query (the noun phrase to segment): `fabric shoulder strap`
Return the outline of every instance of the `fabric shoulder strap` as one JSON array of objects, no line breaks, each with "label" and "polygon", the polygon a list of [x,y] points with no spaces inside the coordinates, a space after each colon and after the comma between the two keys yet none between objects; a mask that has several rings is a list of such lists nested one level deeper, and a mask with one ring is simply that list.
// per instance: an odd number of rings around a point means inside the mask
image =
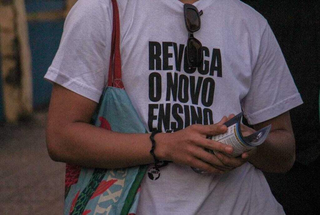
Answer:
[{"label": "fabric shoulder strap", "polygon": [[112,0],[113,12],[113,26],[112,37],[111,50],[109,68],[108,82],[108,86],[124,89],[124,86],[122,82],[121,60],[120,49],[120,22],[118,5],[116,0]]}]

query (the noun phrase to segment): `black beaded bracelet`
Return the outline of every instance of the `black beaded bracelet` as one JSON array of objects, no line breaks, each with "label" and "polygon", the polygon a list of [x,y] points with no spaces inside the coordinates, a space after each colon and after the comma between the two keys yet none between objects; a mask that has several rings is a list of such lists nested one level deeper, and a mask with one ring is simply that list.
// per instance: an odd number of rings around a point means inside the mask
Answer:
[{"label": "black beaded bracelet", "polygon": [[160,133],[161,131],[156,130],[152,132],[150,136],[151,144],[152,142],[152,147],[150,151],[150,153],[153,157],[154,159],[155,167],[158,168],[158,163],[160,162],[158,158],[156,156],[154,152],[156,147],[156,142],[154,138],[156,134]]}]

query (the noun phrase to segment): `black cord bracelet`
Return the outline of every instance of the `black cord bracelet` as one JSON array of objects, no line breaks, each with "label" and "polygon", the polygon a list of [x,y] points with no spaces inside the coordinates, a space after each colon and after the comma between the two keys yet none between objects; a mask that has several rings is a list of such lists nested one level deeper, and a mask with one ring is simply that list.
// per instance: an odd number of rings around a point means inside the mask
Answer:
[{"label": "black cord bracelet", "polygon": [[156,134],[161,133],[161,131],[156,130],[152,132],[150,136],[151,144],[152,142],[152,147],[150,151],[150,153],[153,157],[154,159],[155,167],[158,168],[158,163],[160,162],[158,158],[156,156],[154,152],[156,147],[156,142],[154,138]]}]

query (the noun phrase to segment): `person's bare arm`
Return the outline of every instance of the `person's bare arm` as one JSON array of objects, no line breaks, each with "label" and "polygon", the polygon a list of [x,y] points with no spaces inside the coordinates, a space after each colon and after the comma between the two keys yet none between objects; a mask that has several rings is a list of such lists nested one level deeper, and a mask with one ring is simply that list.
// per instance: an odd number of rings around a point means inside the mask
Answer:
[{"label": "person's bare arm", "polygon": [[[281,173],[288,171],[292,166],[295,160],[295,141],[293,132],[291,124],[290,115],[287,111],[286,113],[264,122],[254,125],[254,129],[258,130],[268,125],[272,124],[271,130],[266,140],[263,144],[252,150],[248,152],[243,153],[240,157],[235,158],[227,156],[225,156],[221,153],[216,153],[216,155],[224,165],[234,168],[238,167],[249,161],[251,163],[256,167],[266,172]],[[242,133],[246,136],[253,134],[254,130],[246,126],[242,126]]]},{"label": "person's bare arm", "polygon": [[282,173],[286,172],[291,169],[295,160],[295,140],[292,128],[290,116],[289,112],[285,112],[285,113],[279,116],[272,119],[256,125],[253,127],[257,130],[270,124],[272,125],[271,131],[268,137],[265,142],[261,146],[257,147],[257,152],[250,156],[249,161],[256,167],[266,172]]},{"label": "person's bare arm", "polygon": [[[89,124],[92,116],[97,106],[95,102],[68,90],[58,85],[54,85],[49,109],[46,134],[49,154],[53,160],[75,164],[88,167],[107,168],[132,166],[142,164],[152,163],[152,158],[149,154],[150,143],[148,141],[148,136],[144,134],[137,134],[133,135],[127,134],[120,134],[99,128]],[[126,148],[126,145],[134,145],[134,147]],[[135,159],[130,159],[132,157]]]},{"label": "person's bare arm", "polygon": [[[88,124],[97,106],[96,103],[67,89],[55,84],[53,90],[49,110],[46,134],[49,154],[53,160],[88,167],[115,169],[152,163],[153,159],[149,152],[151,148],[151,143],[149,139],[150,134],[127,134],[114,132]],[[222,121],[218,124],[206,126],[202,125],[193,125],[180,131],[170,134],[157,134],[155,137],[157,144],[155,152],[159,159],[166,160],[199,168],[211,173],[221,173],[228,168],[223,165],[217,157],[203,150],[203,148],[207,148],[227,153],[232,153],[232,148],[223,144],[210,140],[206,139],[206,135],[215,135],[226,132],[227,128],[223,124],[227,119],[225,116]]]}]

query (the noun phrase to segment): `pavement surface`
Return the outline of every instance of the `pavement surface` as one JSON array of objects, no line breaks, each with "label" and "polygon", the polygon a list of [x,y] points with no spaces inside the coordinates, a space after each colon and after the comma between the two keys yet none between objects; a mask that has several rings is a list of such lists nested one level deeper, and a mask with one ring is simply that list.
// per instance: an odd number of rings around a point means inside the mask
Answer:
[{"label": "pavement surface", "polygon": [[0,215],[13,215],[17,214],[22,215],[59,215],[63,214],[64,187],[64,177],[65,165],[51,160],[46,150],[45,135],[45,127],[46,116],[45,112],[40,112],[35,114],[31,119],[15,124],[4,124],[0,125]]}]

